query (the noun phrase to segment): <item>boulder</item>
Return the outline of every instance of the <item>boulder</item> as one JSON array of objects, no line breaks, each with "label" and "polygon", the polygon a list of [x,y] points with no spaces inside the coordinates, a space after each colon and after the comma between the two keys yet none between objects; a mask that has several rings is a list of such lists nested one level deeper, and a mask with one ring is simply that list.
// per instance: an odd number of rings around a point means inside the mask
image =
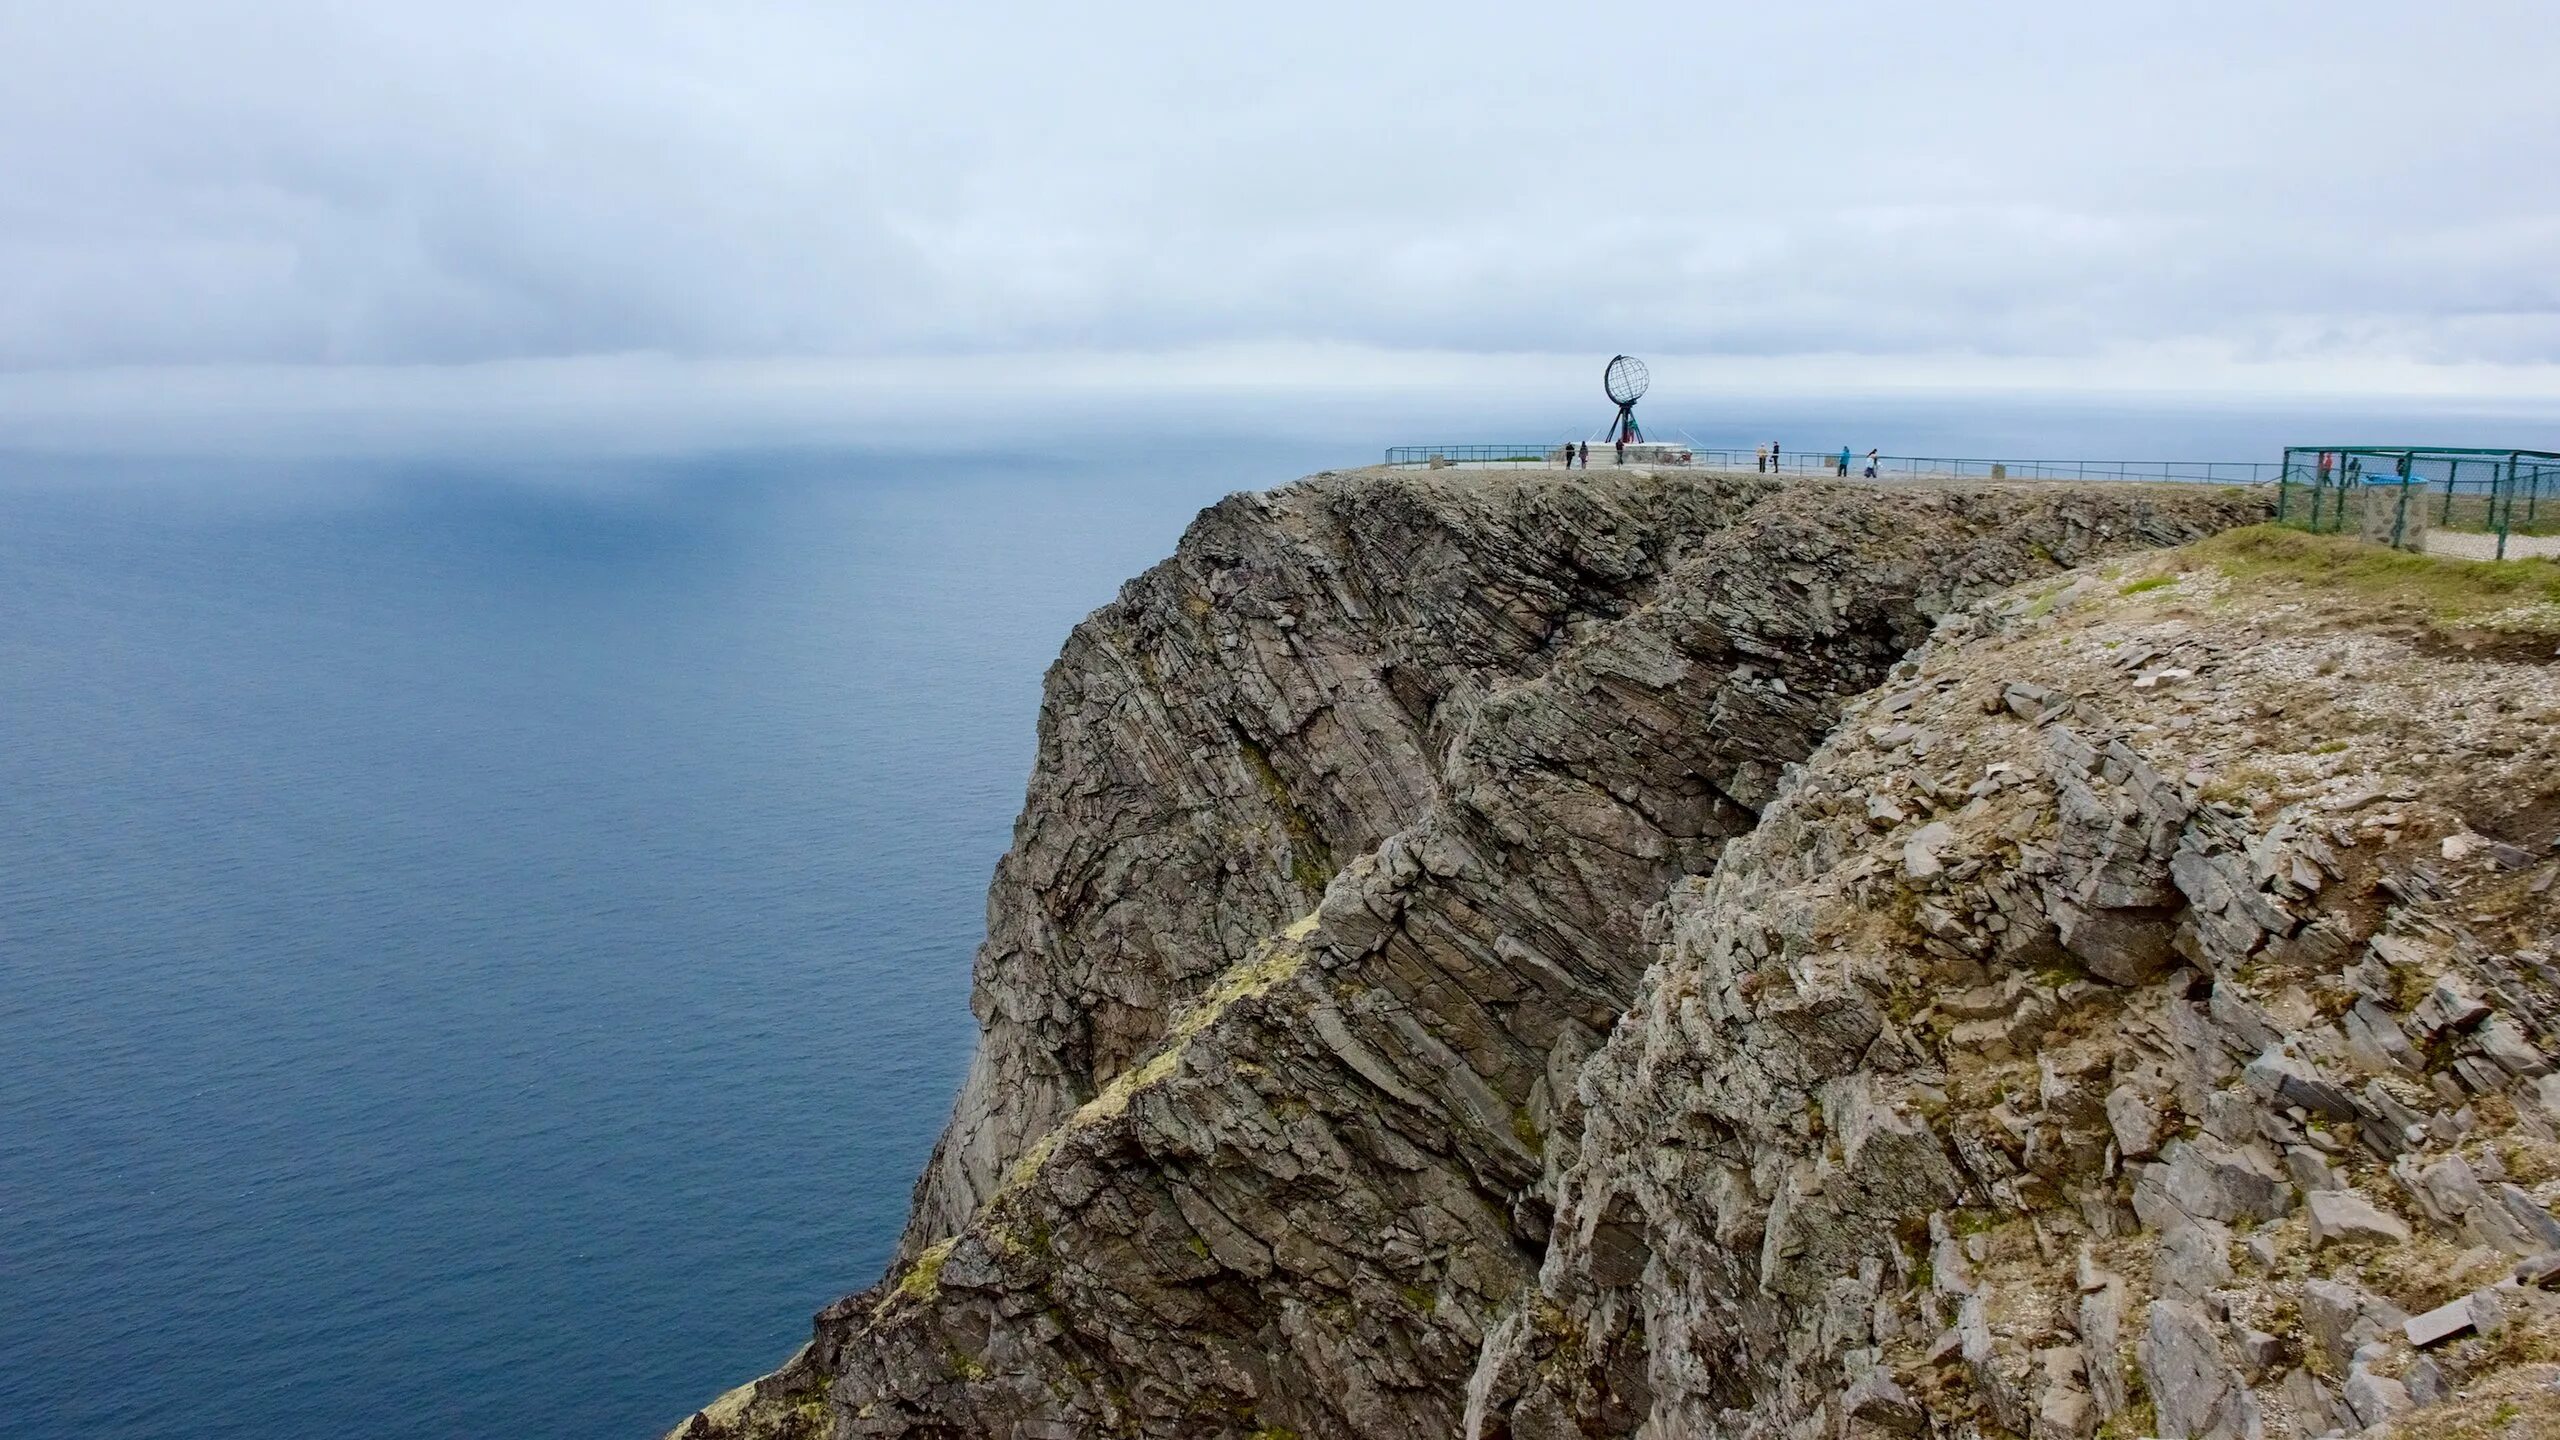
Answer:
[{"label": "boulder", "polygon": [[2362,1425],[2370,1427],[2379,1425],[2414,1408],[2414,1402],[2406,1387],[2398,1380],[2376,1374],[2367,1367],[2357,1365],[2343,1389],[2343,1397],[2347,1406]]},{"label": "boulder", "polygon": [[2483,1021],[2491,1014],[2491,1006],[2477,994],[2466,980],[2456,976],[2446,976],[2437,981],[2412,1015],[2412,1019],[2423,1031],[2431,1036],[2447,1031],[2466,1031]]},{"label": "boulder", "polygon": [[2235,1440],[2249,1433],[2253,1409],[2244,1380],[2222,1357],[2212,1326],[2195,1307],[2171,1301],[2155,1301],[2149,1306],[2140,1362],[2156,1408],[2158,1434],[2168,1440]]},{"label": "boulder", "polygon": [[2169,1201],[2190,1216],[2226,1222],[2274,1220],[2289,1212],[2294,1206],[2294,1190],[2279,1168],[2254,1145],[2234,1147],[2207,1137],[2172,1140],[2162,1151],[2163,1165],[2154,1170]]},{"label": "boulder", "polygon": [[2530,1079],[2550,1075],[2552,1068],[2546,1056],[2531,1041],[2520,1024],[2504,1014],[2494,1014],[2480,1024],[2473,1034],[2473,1040],[2485,1056],[2513,1075]]},{"label": "boulder", "polygon": [[2443,1370],[2433,1358],[2421,1358],[2404,1376],[2404,1383],[2415,1405],[2420,1408],[2442,1403],[2454,1396],[2453,1386]]},{"label": "boulder", "polygon": [[2517,1254],[2532,1254],[2560,1247],[2560,1224],[2545,1207],[2520,1187],[2512,1183],[2502,1182],[2492,1189],[2492,1198],[2512,1226],[2504,1230],[2500,1247]]},{"label": "boulder", "polygon": [[2057,1346],[2038,1351],[2037,1360],[2043,1382],[2031,1431],[2032,1440],[2085,1440],[2096,1431],[2101,1415],[2088,1387],[2088,1368],[2084,1352],[2077,1346]]},{"label": "boulder", "polygon": [[2548,1289],[2560,1288],[2560,1251],[2543,1251],[2518,1261],[2512,1274],[2518,1284]]},{"label": "boulder", "polygon": [[1872,1370],[1851,1384],[1843,1396],[1843,1408],[1850,1418],[1896,1434],[1917,1435],[1926,1429],[1926,1413],[1889,1374],[1881,1370]]},{"label": "boulder", "polygon": [[2468,1295],[2404,1321],[2402,1328],[2409,1342],[2420,1349],[2427,1349],[2480,1328],[2481,1313],[2475,1305],[2475,1296]]},{"label": "boulder", "polygon": [[2214,1292],[2235,1278],[2229,1258],[2231,1231],[2219,1222],[2178,1217],[2162,1230],[2154,1258],[2154,1285],[2161,1296],[2201,1304]]},{"label": "boulder", "polygon": [[2285,1157],[2287,1171],[2297,1186],[2307,1193],[2344,1188],[2345,1182],[2339,1178],[2324,1155],[2309,1146],[2295,1145],[2286,1148]]},{"label": "boulder", "polygon": [[2332,1242],[2390,1244],[2406,1243],[2412,1236],[2406,1223],[2383,1211],[2353,1191],[2338,1190],[2314,1190],[2307,1198],[2310,1236],[2315,1247]]},{"label": "boulder", "polygon": [[2253,1383],[2263,1379],[2284,1365],[2287,1359],[2287,1345],[2278,1336],[2244,1326],[2235,1326],[2233,1340],[2244,1373]]},{"label": "boulder", "polygon": [[2412,1075],[2424,1073],[2424,1064],[2395,1018],[2372,999],[2360,998],[2352,1005],[2342,1019],[2341,1024],[2351,1050],[2368,1065],[2375,1069],[2396,1068]]},{"label": "boulder", "polygon": [[2088,1386],[2102,1418],[2112,1418],[2129,1404],[2128,1387],[2121,1366],[2123,1316],[2126,1301],[2124,1283],[2110,1274],[2081,1298],[2078,1317],[2079,1331],[2086,1352]]},{"label": "boulder", "polygon": [[2515,1093],[2519,1110],[2533,1116],[2546,1128],[2560,1130],[2560,1075],[2545,1075],[2517,1087]]},{"label": "boulder", "polygon": [[1907,879],[1917,882],[1933,881],[1945,869],[1940,853],[1953,843],[1955,833],[1945,821],[1934,821],[1926,825],[1904,844],[1902,855],[1903,872]]},{"label": "boulder", "polygon": [[2313,1278],[2302,1283],[2298,1307],[2306,1335],[2337,1369],[2344,1369],[2357,1347],[2388,1335],[2409,1318],[2402,1310],[2350,1281]]},{"label": "boulder", "polygon": [[2357,1119],[2357,1111],[2349,1091],[2321,1077],[2312,1066],[2276,1050],[2268,1050],[2252,1061],[2243,1071],[2243,1082],[2264,1101],[2279,1108],[2296,1107],[2334,1122]]},{"label": "boulder", "polygon": [[2297,1368],[2286,1372],[2275,1388],[2274,1393],[2279,1402],[2297,1418],[2299,1434],[2316,1435],[2354,1427],[2354,1419],[2334,1393],[2307,1369]]},{"label": "boulder", "polygon": [[2106,1096],[2106,1115],[2120,1155],[2127,1160],[2150,1159],[2157,1154],[2160,1141],[2167,1128],[2165,1117],[2141,1092],[2128,1085],[2119,1085]]}]

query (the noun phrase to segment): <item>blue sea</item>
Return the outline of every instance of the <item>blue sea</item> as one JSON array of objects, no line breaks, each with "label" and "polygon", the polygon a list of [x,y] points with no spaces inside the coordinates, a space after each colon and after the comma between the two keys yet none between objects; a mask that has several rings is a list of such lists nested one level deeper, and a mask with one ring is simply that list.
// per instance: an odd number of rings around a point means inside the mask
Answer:
[{"label": "blue sea", "polygon": [[[1515,439],[1520,426],[1450,424],[1353,441],[1096,441],[961,458],[857,450],[494,460],[0,459],[0,1434],[16,1440],[422,1440],[426,1437],[648,1437],[789,1353],[816,1308],[877,1278],[969,1051],[968,964],[1031,759],[1040,677],[1071,624],[1169,549],[1194,511],[1224,493],[1375,455],[1375,443]],[[1886,419],[1782,413],[1693,438],[1746,447],[1768,433],[1824,446],[1878,433],[1916,453],[2263,459],[2300,434],[2394,429],[2359,416],[1952,414],[1914,403]]]},{"label": "blue sea", "polygon": [[789,1353],[816,1308],[877,1278],[968,1054],[967,969],[1031,761],[1040,676],[1072,623],[1170,548],[1193,511],[1226,491],[1317,468],[1323,457],[1278,446],[1151,468],[1060,458],[734,457],[468,466],[11,463],[0,477],[0,1432],[16,1439],[650,1436]]}]

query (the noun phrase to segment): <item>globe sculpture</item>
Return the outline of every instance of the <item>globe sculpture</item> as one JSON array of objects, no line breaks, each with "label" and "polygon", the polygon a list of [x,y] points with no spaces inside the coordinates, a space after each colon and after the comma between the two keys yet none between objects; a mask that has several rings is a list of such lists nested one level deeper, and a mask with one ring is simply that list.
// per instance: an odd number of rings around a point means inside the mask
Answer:
[{"label": "globe sculpture", "polygon": [[1611,358],[1604,371],[1604,389],[1611,401],[1617,405],[1617,415],[1611,427],[1612,443],[1640,443],[1643,437],[1634,417],[1634,406],[1649,388],[1649,372],[1643,361],[1621,353]]}]

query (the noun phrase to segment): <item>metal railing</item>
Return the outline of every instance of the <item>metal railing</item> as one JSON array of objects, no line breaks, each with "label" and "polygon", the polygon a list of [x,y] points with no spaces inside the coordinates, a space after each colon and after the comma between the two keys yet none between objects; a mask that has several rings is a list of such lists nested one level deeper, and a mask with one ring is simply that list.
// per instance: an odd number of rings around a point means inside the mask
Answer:
[{"label": "metal railing", "polygon": [[[1878,455],[1874,462],[1879,479],[1980,478],[2158,481],[2222,484],[2266,483],[2279,479],[2284,467],[2272,462],[2088,460],[2013,460],[1988,458]],[[1400,446],[1386,450],[1387,465],[1422,465],[1436,458],[1451,464],[1547,464],[1560,448],[1559,444]],[[1774,465],[1765,455],[1750,450],[1688,447],[1695,468],[1835,476],[1841,469],[1839,452],[1781,452]],[[1594,464],[1607,465],[1614,459],[1611,447],[1595,443],[1590,449]],[[1851,456],[1847,474],[1862,477],[1869,462],[1863,454]]]},{"label": "metal railing", "polygon": [[[1874,460],[1878,478],[1987,478],[2162,481],[2193,483],[2248,484],[2275,480],[2282,467],[2270,462],[2065,459],[2001,459],[1997,458],[1878,455]],[[1781,452],[1776,466],[1781,473],[1837,474],[1841,467],[1840,452]],[[1757,452],[1738,449],[1699,449],[1695,464],[1721,469],[1764,468],[1767,463]],[[1847,468],[1849,475],[1862,477],[1869,462],[1864,454],[1851,454]]]},{"label": "metal railing", "polygon": [[1435,459],[1454,464],[1546,464],[1562,443],[1533,442],[1515,445],[1492,444],[1401,446],[1387,448],[1385,463],[1391,466],[1428,464]]},{"label": "metal railing", "polygon": [[2360,528],[2372,539],[2398,547],[2414,547],[2428,528],[2495,537],[2494,556],[2507,558],[2510,536],[2560,536],[2560,452],[2417,446],[2289,446],[2277,487],[2278,522],[2322,533]]}]

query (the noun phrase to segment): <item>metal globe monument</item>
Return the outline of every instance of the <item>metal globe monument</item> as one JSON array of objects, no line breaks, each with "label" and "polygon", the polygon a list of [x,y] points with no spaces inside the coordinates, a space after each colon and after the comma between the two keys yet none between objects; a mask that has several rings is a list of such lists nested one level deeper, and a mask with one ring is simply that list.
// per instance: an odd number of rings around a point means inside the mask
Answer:
[{"label": "metal globe monument", "polygon": [[1642,443],[1643,435],[1634,417],[1635,403],[1648,391],[1650,378],[1647,366],[1636,357],[1620,354],[1612,357],[1604,369],[1604,389],[1609,399],[1619,407],[1610,432],[1611,443],[1630,444]]}]

